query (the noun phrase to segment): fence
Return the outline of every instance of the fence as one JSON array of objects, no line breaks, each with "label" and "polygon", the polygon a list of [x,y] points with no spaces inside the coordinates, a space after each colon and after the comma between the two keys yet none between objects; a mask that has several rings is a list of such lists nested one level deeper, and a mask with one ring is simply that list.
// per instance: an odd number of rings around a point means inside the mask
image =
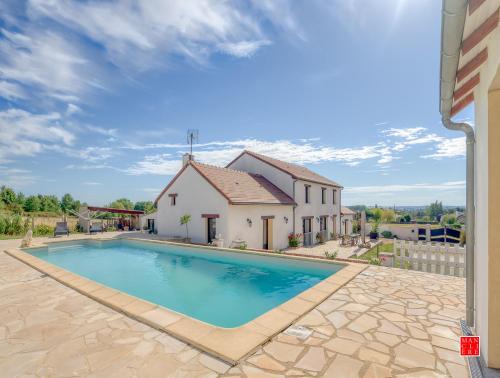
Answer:
[{"label": "fence", "polygon": [[[456,243],[460,243],[461,231],[459,230],[448,227],[437,228],[429,229],[429,231],[424,228],[419,228],[418,232],[419,236],[419,240],[429,240],[432,242]],[[429,232],[431,234],[427,235],[428,232]]]},{"label": "fence", "polygon": [[420,241],[416,242],[394,239],[394,266],[404,268],[421,271],[446,275],[465,277],[465,249],[455,244],[454,245],[446,243],[442,244],[437,244]]}]

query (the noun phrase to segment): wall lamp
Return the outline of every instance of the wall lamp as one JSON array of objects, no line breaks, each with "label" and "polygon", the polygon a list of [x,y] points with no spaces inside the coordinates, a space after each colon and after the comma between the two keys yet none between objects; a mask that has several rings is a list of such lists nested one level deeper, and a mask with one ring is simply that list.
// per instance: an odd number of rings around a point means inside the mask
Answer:
[{"label": "wall lamp", "polygon": [[253,226],[252,225],[252,220],[250,218],[246,218],[248,219],[246,220],[248,224],[249,227]]},{"label": "wall lamp", "polygon": [[288,217],[284,216],[284,220],[287,225],[288,222]]}]

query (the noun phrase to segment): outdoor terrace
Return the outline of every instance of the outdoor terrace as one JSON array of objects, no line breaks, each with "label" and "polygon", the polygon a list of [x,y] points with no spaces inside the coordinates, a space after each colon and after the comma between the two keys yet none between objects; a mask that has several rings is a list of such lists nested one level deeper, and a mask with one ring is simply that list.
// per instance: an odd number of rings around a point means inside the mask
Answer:
[{"label": "outdoor terrace", "polygon": [[[0,252],[0,372],[5,376],[28,375],[48,376],[87,375],[111,377],[180,375],[185,376],[245,376],[249,377],[310,376],[360,377],[467,376],[465,361],[458,353],[459,321],[464,315],[464,297],[465,281],[461,278],[373,266],[369,267],[294,324],[306,327],[311,333],[300,338],[283,331],[235,365],[231,366],[164,333],[132,319],[85,296],[40,273],[5,253]],[[19,241],[0,241],[0,251],[11,247]]]}]

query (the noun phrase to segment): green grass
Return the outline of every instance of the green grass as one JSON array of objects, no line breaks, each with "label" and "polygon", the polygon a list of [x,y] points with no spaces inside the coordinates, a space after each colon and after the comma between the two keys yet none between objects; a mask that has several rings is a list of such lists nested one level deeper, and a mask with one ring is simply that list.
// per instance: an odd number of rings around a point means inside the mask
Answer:
[{"label": "green grass", "polygon": [[[370,260],[372,258],[376,258],[377,256],[377,246],[375,246],[363,254],[359,256],[358,257],[358,258],[366,260]],[[393,252],[393,245],[392,241],[387,243],[379,244],[378,247],[378,251],[381,252]]]}]

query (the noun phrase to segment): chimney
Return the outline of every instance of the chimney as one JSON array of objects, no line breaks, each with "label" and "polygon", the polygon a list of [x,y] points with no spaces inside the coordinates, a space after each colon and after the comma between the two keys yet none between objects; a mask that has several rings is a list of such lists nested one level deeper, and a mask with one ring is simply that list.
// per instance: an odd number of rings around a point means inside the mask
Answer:
[{"label": "chimney", "polygon": [[189,161],[193,161],[194,159],[194,155],[188,153],[184,153],[182,159],[183,167],[187,165]]}]

